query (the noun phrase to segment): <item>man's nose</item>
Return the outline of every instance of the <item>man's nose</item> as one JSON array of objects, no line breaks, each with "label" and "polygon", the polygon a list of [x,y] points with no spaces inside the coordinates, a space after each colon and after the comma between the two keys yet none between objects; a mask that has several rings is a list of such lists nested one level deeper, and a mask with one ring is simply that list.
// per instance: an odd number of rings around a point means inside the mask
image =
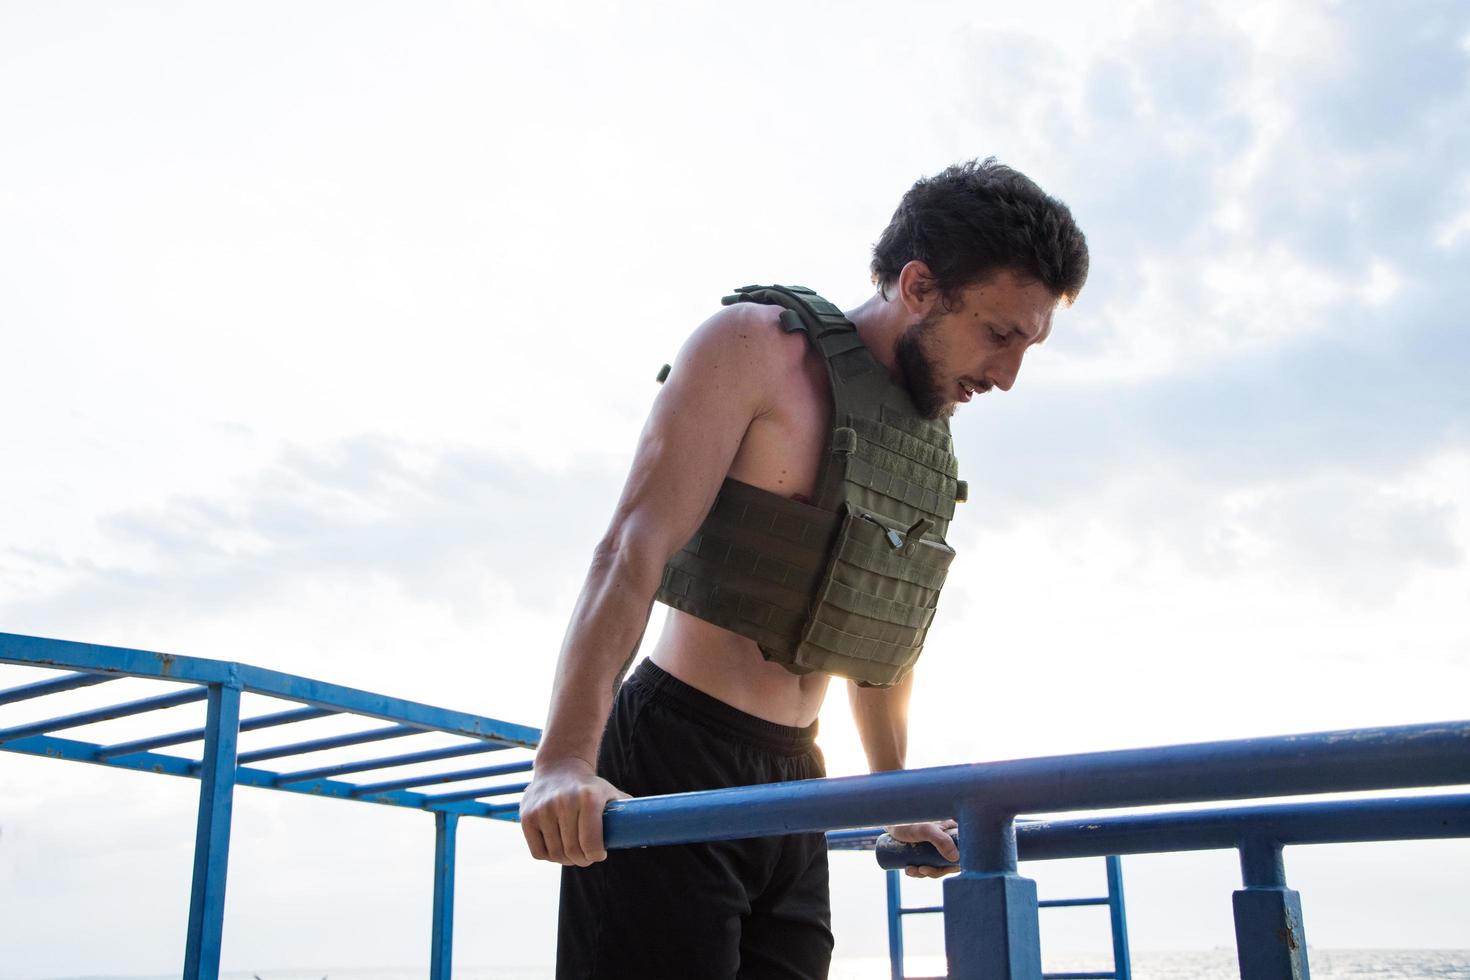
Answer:
[{"label": "man's nose", "polygon": [[1005,391],[1010,391],[1018,376],[1025,350],[1016,350],[1014,354],[995,363],[987,374],[987,378],[993,386]]}]

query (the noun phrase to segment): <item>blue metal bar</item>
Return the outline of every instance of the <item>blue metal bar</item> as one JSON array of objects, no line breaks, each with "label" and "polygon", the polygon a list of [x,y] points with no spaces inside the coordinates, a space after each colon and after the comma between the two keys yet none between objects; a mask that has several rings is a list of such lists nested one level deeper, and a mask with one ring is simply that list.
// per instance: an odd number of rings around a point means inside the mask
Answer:
[{"label": "blue metal bar", "polygon": [[475,799],[491,796],[507,795],[524,791],[529,783],[518,783],[495,786],[488,786],[442,794],[436,794],[427,798],[430,805],[440,803]]},{"label": "blue metal bar", "polygon": [[1300,980],[1309,976],[1308,954],[1299,894],[1286,886],[1280,843],[1261,836],[1254,836],[1243,842],[1241,848],[1242,874],[1246,887],[1233,893],[1232,902],[1237,943],[1237,956],[1242,980]]},{"label": "blue metal bar", "polygon": [[1117,855],[1106,855],[1106,868],[1110,913],[1110,924],[1115,977],[1119,980],[1131,980],[1131,958],[1126,920],[1126,913],[1121,858]]},{"label": "blue metal bar", "polygon": [[1038,905],[1042,908],[1093,906],[1110,905],[1109,897],[1094,897],[1089,898],[1055,899],[1039,901]]},{"label": "blue metal bar", "polygon": [[359,786],[354,795],[363,796],[378,792],[401,789],[430,784],[438,784],[469,779],[486,778],[529,771],[534,767],[531,759],[520,762],[474,769],[435,774],[426,774]]},{"label": "blue metal bar", "polygon": [[904,959],[900,872],[890,869],[886,874],[887,914],[891,980],[904,980]]},{"label": "blue metal bar", "polygon": [[[184,758],[154,753],[134,753],[102,761],[96,759],[98,745],[50,736],[32,736],[3,746],[4,750],[41,757],[65,759],[72,761],[89,762],[114,768],[191,778],[200,778],[201,764]],[[286,786],[277,785],[277,774],[263,769],[241,767],[236,771],[235,784],[265,789],[274,789],[318,797],[355,800],[356,785],[327,779],[299,781]],[[513,819],[517,805],[496,806],[470,801],[434,805],[434,810],[504,820]],[[399,806],[412,809],[425,809],[428,798],[424,794],[402,791],[377,794],[370,802]]]},{"label": "blue metal bar", "polygon": [[517,746],[535,748],[541,735],[537,729],[246,665],[215,660],[0,632],[0,663],[85,670],[120,675],[200,683],[237,683],[242,690],[395,722]]},{"label": "blue metal bar", "polygon": [[933,906],[905,907],[900,907],[898,911],[899,915],[921,914],[942,913],[944,909],[943,905],[935,905]]},{"label": "blue metal bar", "polygon": [[0,705],[4,705],[97,684],[116,679],[115,677],[84,672],[79,672],[64,676],[4,690],[0,690]]},{"label": "blue metal bar", "polygon": [[210,685],[207,690],[208,710],[203,758],[184,974],[185,980],[218,980],[235,773],[240,701],[240,690],[224,685]]},{"label": "blue metal bar", "polygon": [[240,755],[240,764],[248,764],[267,760],[367,743],[422,733],[423,729],[407,725],[397,725],[387,727],[257,750]]},{"label": "blue metal bar", "polygon": [[610,848],[777,835],[831,829],[833,825],[862,826],[914,822],[952,817],[972,798],[1015,812],[1046,812],[1470,783],[1470,722],[1456,722],[1220,742],[888,772],[864,776],[794,782],[614,801],[605,810],[604,838]]},{"label": "blue metal bar", "polygon": [[[1470,794],[1443,795],[1267,805],[1051,821],[1017,821],[1018,855],[1028,861],[1124,854],[1237,848],[1252,834],[1287,844],[1310,844],[1470,837]],[[880,868],[949,865],[931,845],[904,845],[881,839],[875,851]]]},{"label": "blue metal bar", "polygon": [[[97,754],[98,760],[139,751],[146,751],[196,741],[205,737],[206,729],[198,728],[102,747]],[[320,708],[300,708],[242,720],[239,727],[240,732],[257,730],[337,714],[332,710]]]},{"label": "blue metal bar", "polygon": [[168,708],[202,700],[208,696],[205,688],[191,688],[186,690],[166,695],[157,696],[18,726],[0,731],[0,743],[46,733]]},{"label": "blue metal bar", "polygon": [[282,774],[278,778],[278,783],[283,786],[295,782],[327,778],[374,770],[442,760],[493,751],[506,750],[509,746],[492,742],[477,742],[472,744],[454,746],[389,757],[383,757]]},{"label": "blue metal bar", "polygon": [[1042,975],[1045,980],[1114,980],[1116,973],[1104,971],[1102,972],[1049,972]]},{"label": "blue metal bar", "polygon": [[431,948],[431,967],[430,980],[451,980],[452,940],[455,892],[455,867],[458,814],[440,812],[435,814],[435,848]]}]

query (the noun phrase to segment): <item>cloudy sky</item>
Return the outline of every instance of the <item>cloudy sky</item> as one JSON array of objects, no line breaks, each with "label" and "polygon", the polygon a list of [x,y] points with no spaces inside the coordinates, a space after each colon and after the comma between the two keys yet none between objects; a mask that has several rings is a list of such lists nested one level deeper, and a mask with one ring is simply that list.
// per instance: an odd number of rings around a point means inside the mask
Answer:
[{"label": "cloudy sky", "polygon": [[[1470,275],[1470,10],[1457,3],[785,4],[32,4],[0,1],[0,455],[0,630],[239,660],[539,726],[566,617],[654,393],[654,373],[730,287],[751,281],[803,282],[849,308],[868,295],[867,253],[906,186],[952,161],[994,154],[1069,203],[1092,244],[1092,280],[1012,390],[964,407],[953,427],[971,497],[953,526],[960,558],[918,677],[910,764],[923,765],[1470,716]],[[173,972],[181,957],[196,784],[0,755],[0,976]],[[238,793],[225,967],[414,965],[426,961],[431,829],[423,815]],[[1286,860],[1316,946],[1470,946],[1463,891],[1470,845],[1441,843],[1292,850]],[[525,860],[514,828],[475,825],[463,833],[458,963],[548,962],[556,871]],[[1130,860],[1130,910],[1138,949],[1229,945],[1233,858],[1219,854]],[[865,858],[835,857],[839,954],[881,952],[881,880]],[[843,697],[822,718],[833,772],[862,769]],[[1102,948],[1103,926],[1063,912],[1043,925],[1048,950]],[[1098,887],[1101,864],[1029,869],[1053,895]]]}]

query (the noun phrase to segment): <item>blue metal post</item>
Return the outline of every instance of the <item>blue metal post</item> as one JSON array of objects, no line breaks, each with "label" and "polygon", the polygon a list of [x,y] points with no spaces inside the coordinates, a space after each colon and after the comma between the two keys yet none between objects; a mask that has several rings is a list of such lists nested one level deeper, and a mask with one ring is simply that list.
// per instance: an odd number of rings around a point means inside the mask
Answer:
[{"label": "blue metal post", "polygon": [[1114,965],[1115,980],[1131,980],[1131,958],[1129,948],[1121,859],[1117,854],[1105,857]]},{"label": "blue metal post", "polygon": [[218,979],[233,794],[237,762],[237,745],[241,692],[239,688],[225,684],[211,684],[208,689],[204,752],[200,765],[201,782],[184,974],[184,980],[214,980]]},{"label": "blue metal post", "polygon": [[1016,839],[1013,815],[969,807],[959,813],[960,874],[947,880],[944,887],[945,941],[949,980],[1038,980],[1042,979],[1037,892],[1035,882],[1017,875]]},{"label": "blue metal post", "polygon": [[435,842],[431,965],[430,980],[450,980],[451,974],[454,901],[454,876],[458,813],[435,812]]},{"label": "blue metal post", "polygon": [[1271,840],[1250,838],[1241,843],[1240,852],[1244,889],[1232,893],[1239,965],[1242,980],[1309,980],[1309,968],[1299,894],[1286,887],[1281,843]]},{"label": "blue metal post", "polygon": [[886,870],[888,932],[890,956],[891,980],[904,980],[904,957],[901,906],[901,883],[900,872],[896,870]]}]

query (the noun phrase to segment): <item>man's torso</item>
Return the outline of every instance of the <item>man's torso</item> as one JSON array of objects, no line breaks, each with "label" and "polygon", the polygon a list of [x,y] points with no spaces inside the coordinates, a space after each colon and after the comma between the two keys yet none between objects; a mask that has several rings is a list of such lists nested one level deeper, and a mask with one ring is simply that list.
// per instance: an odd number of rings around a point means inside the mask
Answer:
[{"label": "man's torso", "polygon": [[[741,482],[791,498],[809,500],[815,490],[821,458],[831,429],[832,403],[825,362],[801,333],[784,333],[778,322],[779,308],[765,306],[759,329],[742,328],[745,343],[772,345],[778,352],[781,376],[769,379],[765,410],[750,422],[727,475]],[[799,675],[763,658],[756,642],[672,608],[650,658],[680,680],[744,712],[783,725],[804,727],[815,720],[825,695],[829,675],[818,673]]]}]

